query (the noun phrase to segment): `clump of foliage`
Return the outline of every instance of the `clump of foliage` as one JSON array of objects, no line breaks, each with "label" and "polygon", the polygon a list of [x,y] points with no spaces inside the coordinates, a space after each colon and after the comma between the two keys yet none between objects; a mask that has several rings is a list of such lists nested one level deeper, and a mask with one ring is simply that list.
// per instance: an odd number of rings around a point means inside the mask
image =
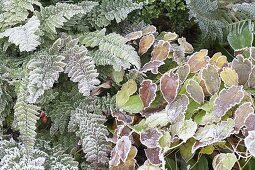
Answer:
[{"label": "clump of foliage", "polygon": [[121,28],[121,23],[131,13],[141,9],[147,4],[125,0],[82,1],[62,2],[54,1],[46,3],[35,0],[0,0],[0,44],[2,49],[0,56],[0,169],[100,169],[175,169],[179,168],[200,169],[228,169],[244,167],[251,164],[255,155],[254,147],[255,123],[254,105],[255,71],[254,65],[255,55],[255,47],[252,47],[253,33],[251,21],[238,24],[237,31],[228,36],[228,41],[235,51],[233,61],[228,61],[226,56],[218,52],[209,58],[206,48],[195,52],[193,47],[186,39],[172,32],[158,32],[154,25],[141,26],[134,31],[124,35],[111,31],[116,27]]}]

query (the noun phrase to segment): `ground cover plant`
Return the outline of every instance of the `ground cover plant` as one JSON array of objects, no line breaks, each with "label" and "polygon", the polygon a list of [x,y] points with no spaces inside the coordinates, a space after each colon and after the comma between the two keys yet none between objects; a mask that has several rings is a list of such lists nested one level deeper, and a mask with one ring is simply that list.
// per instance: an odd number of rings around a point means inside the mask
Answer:
[{"label": "ground cover plant", "polygon": [[[255,82],[255,65],[254,28],[255,6],[254,2],[233,0],[229,1],[191,0],[102,0],[88,1],[76,0],[70,1],[50,0],[0,0],[0,169],[25,170],[57,169],[66,170],[91,169],[134,170],[180,169],[207,170],[255,169],[255,121],[254,104]],[[201,48],[206,42],[210,43],[210,49]]]}]

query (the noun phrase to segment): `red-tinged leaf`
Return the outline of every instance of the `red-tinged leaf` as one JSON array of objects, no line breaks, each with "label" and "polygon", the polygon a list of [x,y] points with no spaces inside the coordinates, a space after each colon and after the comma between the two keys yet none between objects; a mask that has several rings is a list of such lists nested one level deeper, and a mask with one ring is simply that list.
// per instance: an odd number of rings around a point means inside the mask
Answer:
[{"label": "red-tinged leaf", "polygon": [[164,64],[164,62],[159,60],[155,60],[151,61],[145,64],[141,70],[143,72],[151,71],[153,74],[158,74],[159,72],[158,73],[158,68]]},{"label": "red-tinged leaf", "polygon": [[112,112],[112,116],[116,118],[117,120],[127,124],[132,124],[133,122],[133,117],[130,116],[121,112]]},{"label": "red-tinged leaf", "polygon": [[208,55],[208,50],[204,49],[200,50],[200,51],[195,53],[190,56],[189,57],[188,62],[187,62],[190,66],[191,73],[195,73],[199,71],[201,69],[206,66],[209,61],[210,58],[206,55]]},{"label": "red-tinged leaf", "polygon": [[154,44],[155,38],[153,34],[149,34],[144,36],[143,36],[140,41],[139,44],[139,48],[138,52],[141,56],[142,55],[148,51],[150,47]]},{"label": "red-tinged leaf", "polygon": [[157,31],[156,27],[152,25],[150,25],[146,26],[142,31],[143,36],[144,35],[151,34],[155,33]]},{"label": "red-tinged leaf", "polygon": [[162,164],[161,163],[161,156],[162,158],[161,153],[161,149],[159,148],[148,148],[144,150],[146,151],[145,152],[146,156],[151,164],[156,165]]},{"label": "red-tinged leaf", "polygon": [[142,31],[134,31],[136,32],[132,32],[126,35],[125,38],[129,39],[127,40],[130,41],[135,40],[141,38],[142,36]]},{"label": "red-tinged leaf", "polygon": [[245,130],[245,134],[244,132],[245,136],[247,136],[249,131],[254,131],[255,129],[255,114],[253,113],[251,114],[246,118],[245,123],[245,128],[246,126]]},{"label": "red-tinged leaf", "polygon": [[254,108],[252,107],[252,103],[248,102],[247,102],[245,103],[244,103],[238,107],[234,114],[235,128],[235,129],[238,133],[240,129],[244,126],[245,126],[245,121],[250,114],[254,113]]},{"label": "red-tinged leaf", "polygon": [[161,133],[156,129],[148,129],[150,130],[142,131],[140,135],[140,139],[141,143],[149,148],[154,148],[158,146],[159,146],[159,141],[162,135],[162,133]]},{"label": "red-tinged leaf", "polygon": [[47,116],[45,116],[41,118],[43,123],[45,124],[47,121]]},{"label": "red-tinged leaf", "polygon": [[155,99],[156,95],[157,87],[157,85],[150,80],[143,80],[142,84],[141,82],[141,87],[139,89],[139,94],[141,98],[144,105],[144,109],[148,108]]},{"label": "red-tinged leaf", "polygon": [[236,72],[238,75],[239,81],[239,85],[244,85],[248,80],[250,73],[251,73],[252,65],[251,61],[247,59],[243,59],[245,58],[241,55],[237,55],[235,59],[232,62],[232,67]]},{"label": "red-tinged leaf", "polygon": [[221,82],[217,69],[214,65],[207,65],[202,71],[202,80],[204,81],[206,89],[209,93],[211,95],[213,95],[219,91],[220,86]]},{"label": "red-tinged leaf", "polygon": [[173,102],[177,95],[178,90],[179,86],[179,78],[178,74],[176,74],[172,72],[168,73],[170,74],[165,73],[161,78],[160,81],[160,87],[161,93],[162,93],[164,98],[169,104]]},{"label": "red-tinged leaf", "polygon": [[176,122],[180,116],[184,115],[187,109],[187,107],[189,103],[189,98],[185,95],[179,95],[181,96],[177,96],[175,100],[170,104],[167,105],[166,109],[168,117],[169,120],[171,124],[176,123]]},{"label": "red-tinged leaf", "polygon": [[153,50],[151,54],[152,56],[151,61],[156,60],[164,61],[168,56],[170,51],[170,43],[168,41],[160,40],[156,45]]},{"label": "red-tinged leaf", "polygon": [[243,86],[232,86],[228,89],[223,89],[220,93],[215,102],[213,110],[213,115],[218,118],[219,118],[225,115],[226,112],[234,106],[240,103],[244,96],[244,91],[242,87]]},{"label": "red-tinged leaf", "polygon": [[186,87],[186,90],[190,97],[196,102],[200,104],[204,103],[204,96],[205,98],[204,93],[202,87],[200,86],[198,82],[192,79],[190,79]]}]

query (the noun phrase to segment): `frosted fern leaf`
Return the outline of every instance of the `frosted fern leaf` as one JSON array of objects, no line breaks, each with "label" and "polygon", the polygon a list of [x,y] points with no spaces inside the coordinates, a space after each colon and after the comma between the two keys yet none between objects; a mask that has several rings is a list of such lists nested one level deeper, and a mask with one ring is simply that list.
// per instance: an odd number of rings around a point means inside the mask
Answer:
[{"label": "frosted fern leaf", "polygon": [[0,38],[6,37],[10,37],[9,38],[8,42],[13,43],[18,46],[21,52],[26,51],[31,51],[35,50],[38,45],[40,45],[39,38],[39,36],[35,34],[39,31],[40,22],[34,15],[33,17],[29,19],[27,23],[25,25],[7,29],[5,32],[1,33],[0,34]]}]

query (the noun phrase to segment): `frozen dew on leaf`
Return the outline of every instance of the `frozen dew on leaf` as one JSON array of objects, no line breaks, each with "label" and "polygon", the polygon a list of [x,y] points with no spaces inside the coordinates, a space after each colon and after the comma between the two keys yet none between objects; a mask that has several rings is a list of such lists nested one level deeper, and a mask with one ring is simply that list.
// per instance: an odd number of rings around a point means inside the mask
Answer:
[{"label": "frozen dew on leaf", "polygon": [[192,79],[191,78],[188,82],[188,84],[186,86],[186,90],[190,97],[196,102],[200,104],[204,103],[204,96],[205,98],[204,93],[202,87],[200,86],[198,82]]},{"label": "frozen dew on leaf", "polygon": [[144,105],[144,108],[150,107],[151,103],[155,100],[156,97],[157,85],[150,80],[143,80],[142,84],[141,82],[141,87],[139,89],[139,94]]},{"label": "frozen dew on leaf", "polygon": [[163,61],[168,57],[170,50],[170,43],[166,41],[162,40],[159,40],[159,41],[155,46],[151,54],[152,56],[151,60],[153,61],[154,60],[158,60]]},{"label": "frozen dew on leaf", "polygon": [[208,54],[208,50],[204,49],[203,49],[198,52],[193,53],[191,56],[187,56],[189,57],[187,62],[190,66],[190,69],[191,73],[195,73],[199,71],[201,69],[206,66],[209,61],[209,57],[207,56]]},{"label": "frozen dew on leaf", "polygon": [[159,72],[158,70],[160,66],[164,65],[165,63],[163,61],[157,60],[152,60],[154,61],[150,61],[143,66],[141,70],[142,72],[146,72],[151,71],[151,73],[156,74],[160,73]]},{"label": "frozen dew on leaf", "polygon": [[150,48],[154,43],[155,39],[155,36],[152,34],[147,34],[149,35],[144,35],[140,40],[139,44],[139,48],[138,53],[141,55],[145,54]]}]

